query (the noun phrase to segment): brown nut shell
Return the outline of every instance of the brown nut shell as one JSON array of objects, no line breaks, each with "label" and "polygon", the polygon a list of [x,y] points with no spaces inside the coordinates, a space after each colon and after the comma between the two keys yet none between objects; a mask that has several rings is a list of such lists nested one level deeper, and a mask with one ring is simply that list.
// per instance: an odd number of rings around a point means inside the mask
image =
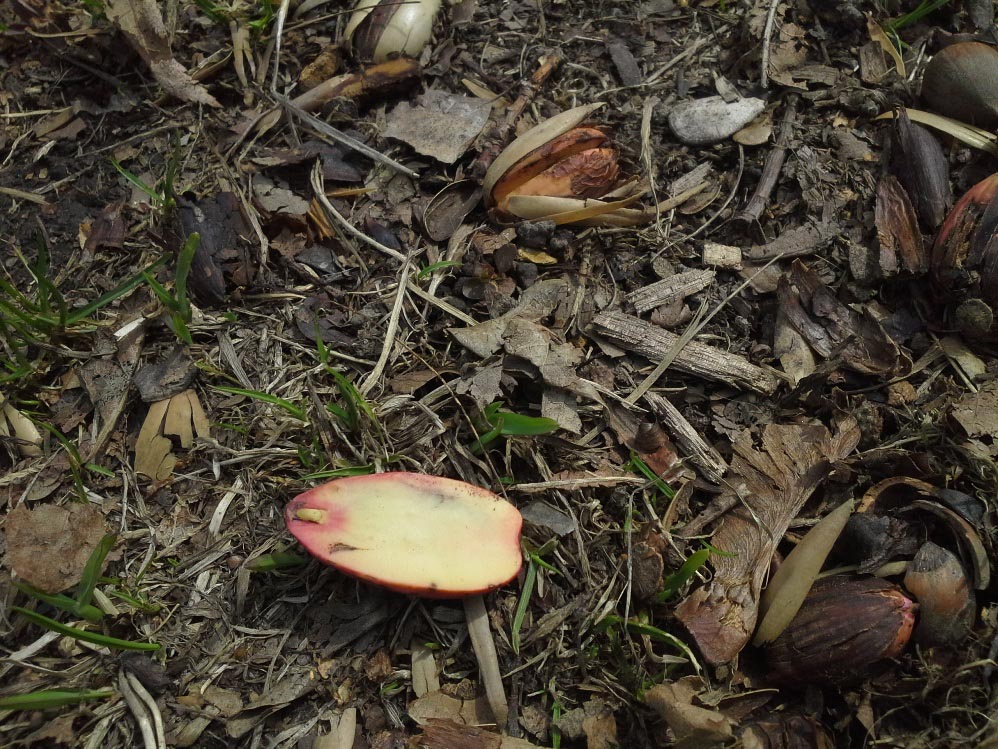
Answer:
[{"label": "brown nut shell", "polygon": [[496,185],[502,177],[527,155],[554,139],[579,125],[605,104],[600,103],[573,108],[540,123],[517,138],[499,154],[487,171],[483,181],[483,188],[487,200],[491,200],[491,196]]},{"label": "brown nut shell", "polygon": [[[607,136],[601,131],[594,128],[580,127],[571,129],[544,143],[520,159],[500,178],[487,196],[492,203],[502,208],[510,194],[552,195],[568,197],[599,197],[595,194],[577,195],[570,192],[544,192],[545,179],[539,179],[542,175],[551,172],[547,179],[552,182],[559,179],[563,180],[569,175],[565,167],[561,167],[557,176],[553,173],[560,165],[585,152],[600,150],[608,141]],[[574,160],[571,168],[578,170],[585,167],[584,163]],[[533,188],[527,190],[528,183],[536,182]],[[615,152],[605,148],[614,155],[614,166],[616,165]]]},{"label": "brown nut shell", "polygon": [[515,189],[517,195],[541,195],[585,198],[592,197],[599,197],[607,193],[616,182],[619,172],[616,150],[608,148],[593,148],[567,156]]},{"label": "brown nut shell", "polygon": [[972,627],[976,610],[976,602],[966,574],[958,558],[951,552],[931,542],[927,542],[918,551],[908,567],[904,580],[905,588],[916,597],[919,605],[919,619],[915,633],[916,642],[926,646],[944,645],[957,646],[969,633]]},{"label": "brown nut shell", "polygon": [[998,50],[988,45],[977,42],[962,42],[948,46],[935,55],[926,66],[922,86],[922,97],[939,113],[969,124],[987,128],[998,125]]},{"label": "brown nut shell", "polygon": [[876,578],[857,578],[834,576],[817,580],[797,614],[783,633],[765,648],[770,677],[779,683],[841,683],[864,678],[879,661],[900,655],[910,638],[914,626],[916,605],[896,586]]}]

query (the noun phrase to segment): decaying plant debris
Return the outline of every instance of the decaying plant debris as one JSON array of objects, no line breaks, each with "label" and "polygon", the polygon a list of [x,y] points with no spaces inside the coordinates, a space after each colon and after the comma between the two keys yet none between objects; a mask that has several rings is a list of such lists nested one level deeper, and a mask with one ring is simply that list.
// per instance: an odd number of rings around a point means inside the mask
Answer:
[{"label": "decaying plant debris", "polygon": [[913,2],[497,0],[195,2],[18,0],[0,7],[0,600],[0,744],[53,747],[527,748],[997,746],[998,618],[992,580],[998,417],[994,308],[998,300],[994,4],[985,0]]}]

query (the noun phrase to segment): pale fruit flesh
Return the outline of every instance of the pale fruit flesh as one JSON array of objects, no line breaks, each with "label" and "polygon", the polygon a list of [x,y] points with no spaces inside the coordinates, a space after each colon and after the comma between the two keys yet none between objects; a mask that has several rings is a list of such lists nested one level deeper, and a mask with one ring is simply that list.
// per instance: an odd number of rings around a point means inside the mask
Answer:
[{"label": "pale fruit flesh", "polygon": [[289,530],[313,556],[345,573],[397,591],[438,598],[453,598],[490,591],[510,581],[519,571],[522,561],[519,541],[522,519],[517,509],[502,498],[482,488],[454,480],[412,473],[397,472],[340,479],[309,490],[295,498],[286,508],[286,520]]}]

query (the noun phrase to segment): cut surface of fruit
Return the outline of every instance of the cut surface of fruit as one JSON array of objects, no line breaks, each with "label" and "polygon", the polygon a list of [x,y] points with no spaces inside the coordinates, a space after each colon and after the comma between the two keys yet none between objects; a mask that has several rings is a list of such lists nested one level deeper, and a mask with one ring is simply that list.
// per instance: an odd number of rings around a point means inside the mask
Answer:
[{"label": "cut surface of fruit", "polygon": [[516,507],[483,488],[451,479],[401,472],[338,479],[310,490],[293,499],[286,508],[286,521],[290,531],[312,555],[346,573],[394,590],[431,597],[452,598],[493,590],[512,579],[520,569],[522,558],[519,541],[522,519]]}]

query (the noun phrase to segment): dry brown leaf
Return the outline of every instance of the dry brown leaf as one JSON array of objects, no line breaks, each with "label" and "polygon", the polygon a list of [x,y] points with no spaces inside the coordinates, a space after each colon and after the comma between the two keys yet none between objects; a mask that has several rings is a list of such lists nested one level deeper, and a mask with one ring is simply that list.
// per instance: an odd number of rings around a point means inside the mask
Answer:
[{"label": "dry brown leaf", "polygon": [[168,94],[184,101],[220,107],[219,103],[203,86],[196,82],[182,65],[174,59],[170,46],[168,34],[158,4],[153,0],[107,0],[105,7],[106,14],[121,30],[146,63],[156,79]]},{"label": "dry brown leaf", "polygon": [[895,67],[901,79],[906,78],[906,71],[904,61],[899,52],[881,26],[875,21],[872,16],[867,16],[867,28],[870,39],[878,44],[891,58],[895,62]]},{"label": "dry brown leaf", "polygon": [[417,697],[422,697],[430,693],[438,691],[440,687],[437,665],[431,650],[421,643],[417,641],[412,643],[412,676],[413,690]]},{"label": "dry brown leaf", "polygon": [[439,691],[426,694],[410,703],[408,710],[409,715],[417,724],[424,725],[434,719],[441,719],[460,724],[469,725],[488,724],[493,722],[492,714],[486,699],[482,698],[474,700],[462,700],[448,695]]},{"label": "dry brown leaf", "polygon": [[59,593],[79,582],[88,559],[105,532],[104,517],[98,508],[90,504],[73,503],[65,506],[41,505],[29,511],[23,504],[8,513],[4,528],[7,542],[6,566],[24,581],[48,593]]},{"label": "dry brown leaf", "polygon": [[777,546],[790,523],[831,469],[831,463],[848,455],[859,442],[859,427],[851,420],[833,436],[821,425],[767,425],[763,431],[761,449],[756,449],[747,431],[733,445],[735,452],[724,493],[716,501],[729,507],[712,539],[712,544],[732,556],[714,555],[711,560],[716,572],[709,584],[696,590],[678,605],[676,615],[691,633],[707,661],[715,664],[732,660],[748,642],[755,628],[761,591]]},{"label": "dry brown leaf", "polygon": [[146,476],[156,481],[166,480],[171,475],[176,462],[176,456],[171,453],[172,445],[169,439],[162,436],[162,427],[170,401],[164,400],[152,404],[138,436],[135,448],[135,472]]},{"label": "dry brown leaf", "polygon": [[692,704],[693,699],[702,683],[698,676],[675,682],[660,684],[647,691],[644,697],[645,702],[664,719],[675,736],[675,746],[686,749],[706,749],[724,744],[732,737],[734,724],[732,720],[719,711],[698,706]]}]

